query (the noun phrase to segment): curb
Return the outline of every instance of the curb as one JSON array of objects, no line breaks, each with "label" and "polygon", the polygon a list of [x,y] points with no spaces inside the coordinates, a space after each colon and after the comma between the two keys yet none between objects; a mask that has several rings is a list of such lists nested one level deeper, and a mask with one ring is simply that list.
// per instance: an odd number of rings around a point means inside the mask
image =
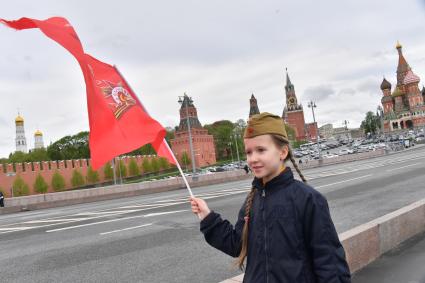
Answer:
[{"label": "curb", "polygon": [[[181,177],[170,180],[162,180],[151,182],[135,183],[131,184],[119,185],[78,190],[28,196],[11,198],[5,199],[6,207],[0,208],[0,215],[25,211],[65,206],[92,202],[144,195],[169,191],[186,189]],[[193,181],[191,177],[187,178],[191,188],[240,180],[251,179],[252,175],[246,173],[242,170],[235,171],[223,172],[210,175],[199,176],[197,181]]]}]

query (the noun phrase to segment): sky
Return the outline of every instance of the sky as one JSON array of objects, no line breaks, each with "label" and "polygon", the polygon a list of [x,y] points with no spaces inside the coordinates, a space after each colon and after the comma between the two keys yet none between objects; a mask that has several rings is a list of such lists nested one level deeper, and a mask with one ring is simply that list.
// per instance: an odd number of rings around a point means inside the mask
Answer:
[{"label": "sky", "polygon": [[[31,1],[15,0],[2,3],[0,18],[12,20],[22,17],[45,19],[54,16],[63,16],[73,25],[87,53],[107,63],[116,65],[134,90],[150,114],[164,126],[175,127],[179,121],[179,109],[178,98],[186,92],[193,99],[201,124],[209,124],[222,119],[233,121],[248,118],[250,96],[254,94],[261,112],[266,111],[281,115],[286,101],[284,88],[287,68],[299,102],[303,105],[306,123],[314,119],[307,102],[316,102],[315,116],[319,126],[329,123],[341,128],[345,119],[349,128],[358,128],[367,111],[376,111],[382,96],[380,85],[384,76],[395,86],[398,57],[395,47],[398,39],[403,46],[403,54],[416,74],[425,80],[425,6],[423,1],[369,0],[322,1],[306,0],[288,1],[219,0],[211,1],[194,0],[120,1],[98,0],[53,1],[47,0]],[[16,31],[0,24],[0,157],[5,157],[15,150],[15,129],[14,120],[19,111],[24,118],[27,142],[31,149],[34,145],[34,133],[38,128],[43,132],[45,144],[89,129],[84,80],[76,60],[63,48],[37,30]]]}]

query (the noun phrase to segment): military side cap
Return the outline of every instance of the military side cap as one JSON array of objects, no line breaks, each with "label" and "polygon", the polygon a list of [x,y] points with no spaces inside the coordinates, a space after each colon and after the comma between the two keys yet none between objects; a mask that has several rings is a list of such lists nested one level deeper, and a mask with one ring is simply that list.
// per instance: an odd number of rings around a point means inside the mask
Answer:
[{"label": "military side cap", "polygon": [[279,135],[283,137],[288,141],[288,137],[285,129],[285,125],[283,119],[276,115],[266,112],[262,112],[264,113],[252,115],[248,121],[248,124],[245,130],[244,134],[244,138],[252,138],[261,135],[270,134],[274,134]]}]

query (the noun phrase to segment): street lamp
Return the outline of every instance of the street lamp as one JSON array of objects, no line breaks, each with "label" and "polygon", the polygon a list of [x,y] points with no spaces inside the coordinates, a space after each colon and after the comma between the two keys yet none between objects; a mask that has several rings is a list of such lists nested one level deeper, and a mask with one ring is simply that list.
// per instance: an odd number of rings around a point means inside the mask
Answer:
[{"label": "street lamp", "polygon": [[384,133],[383,118],[383,109],[379,104],[377,108],[377,112],[380,122],[379,133],[380,135]]},{"label": "street lamp", "polygon": [[240,136],[238,134],[234,134],[233,137],[235,141],[235,143],[237,155],[238,164],[240,164],[240,159],[239,155],[238,144],[237,140]]},{"label": "street lamp", "polygon": [[[6,175],[8,177],[12,177],[16,175],[16,173],[14,172],[7,172]],[[11,187],[11,197],[13,198],[14,197],[13,194],[13,184]]]},{"label": "street lamp", "polygon": [[186,120],[188,129],[189,139],[189,145],[191,153],[192,164],[192,168],[193,174],[196,174],[196,169],[194,152],[193,148],[191,131],[189,115],[188,108],[188,104],[193,102],[191,98],[186,95],[188,94],[184,93],[184,96],[179,96],[179,98],[178,102],[185,107],[186,113]]},{"label": "street lamp", "polygon": [[312,109],[313,120],[314,124],[316,124],[317,139],[318,152],[319,162],[322,160],[321,153],[320,142],[320,138],[318,129],[318,125],[316,123],[314,110],[317,106],[316,106],[315,102],[311,101],[309,102],[308,103],[308,107]]},{"label": "street lamp", "polygon": [[347,124],[349,124],[349,121],[345,120],[344,119],[343,123],[345,126],[346,136],[349,143],[350,141],[350,137],[348,133],[348,128]]},{"label": "street lamp", "polygon": [[234,162],[232,147],[232,143],[231,140],[228,144],[230,148],[232,163]]}]

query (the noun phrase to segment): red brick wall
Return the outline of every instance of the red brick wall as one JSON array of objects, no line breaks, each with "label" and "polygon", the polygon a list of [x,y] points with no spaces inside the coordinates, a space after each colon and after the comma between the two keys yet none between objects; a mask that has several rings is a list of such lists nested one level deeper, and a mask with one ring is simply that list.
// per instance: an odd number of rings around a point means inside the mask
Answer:
[{"label": "red brick wall", "polygon": [[[36,194],[33,187],[36,178],[39,173],[42,176],[48,185],[48,192],[55,192],[51,186],[52,176],[56,170],[64,177],[66,185],[65,189],[69,189],[72,187],[71,182],[72,174],[75,169],[79,170],[82,175],[86,178],[88,167],[87,163],[90,163],[90,160],[83,159],[81,160],[50,161],[27,163],[6,164],[6,168],[0,167],[0,187],[7,198],[11,196],[11,190],[13,183],[18,176],[20,176],[28,186],[31,194]],[[142,168],[141,166],[144,158],[151,159],[156,156],[151,155],[147,156],[122,157],[122,161],[127,167],[127,174],[129,175],[128,165],[129,165],[131,159],[134,159],[142,172]],[[97,170],[99,177],[99,183],[104,182],[105,181],[104,172],[104,166]],[[14,172],[16,176],[7,176],[7,172]]]},{"label": "red brick wall", "polygon": [[[195,164],[197,168],[214,164],[216,163],[216,157],[213,136],[207,134],[207,130],[199,129],[193,129],[191,134],[195,157]],[[186,152],[189,158],[192,159],[190,151],[188,132],[176,132],[175,139],[171,141],[172,150],[175,154],[177,159],[180,161],[184,152]],[[180,165],[184,166],[183,164]]]}]

